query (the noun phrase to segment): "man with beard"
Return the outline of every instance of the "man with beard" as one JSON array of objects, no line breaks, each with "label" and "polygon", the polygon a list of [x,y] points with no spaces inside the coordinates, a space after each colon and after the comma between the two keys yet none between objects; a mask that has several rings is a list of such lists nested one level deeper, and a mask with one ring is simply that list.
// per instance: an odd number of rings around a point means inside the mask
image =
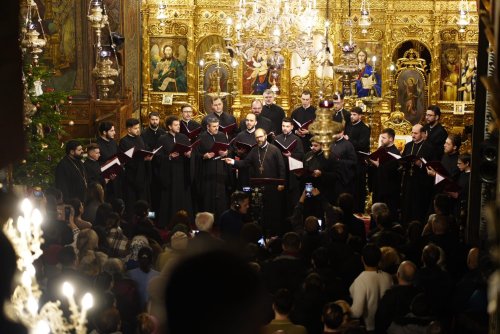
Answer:
[{"label": "man with beard", "polygon": [[[344,137],[352,143],[356,152],[370,152],[370,129],[362,120],[362,116],[363,110],[359,107],[352,107],[350,115],[351,125],[347,127]],[[356,172],[353,198],[354,196],[354,212],[364,212],[366,196],[366,180],[367,166],[362,155],[358,154],[358,161],[356,167]]]},{"label": "man with beard", "polygon": [[82,158],[83,149],[81,143],[75,140],[69,140],[66,144],[65,149],[66,155],[61,160],[56,167],[55,174],[55,181],[56,187],[63,193],[63,199],[67,201],[68,199],[78,198],[81,202],[85,202],[87,187],[88,183],[85,168],[81,160]]},{"label": "man with beard", "polygon": [[314,121],[316,117],[316,108],[311,105],[312,99],[311,92],[308,90],[304,90],[301,95],[301,106],[296,109],[292,112],[291,117],[295,124],[295,134],[301,138],[303,148],[307,151],[309,151],[310,141],[311,135],[309,134],[309,130],[304,127],[298,125],[298,124],[302,125],[310,121]]},{"label": "man with beard", "polygon": [[199,135],[199,133],[195,136],[195,132],[202,127],[199,122],[192,120],[193,112],[193,107],[189,104],[185,104],[181,106],[180,132],[187,136],[188,136],[191,142],[192,143],[196,141]]},{"label": "man with beard", "polygon": [[329,198],[330,203],[336,203],[338,196],[343,193],[350,193],[352,196],[354,189],[354,184],[356,175],[355,173],[357,161],[357,156],[353,144],[349,141],[344,139],[344,132],[342,128],[341,132],[333,136],[333,142],[330,147],[330,159],[332,159],[332,169],[334,174],[333,183],[333,198]]},{"label": "man with beard", "polygon": [[[267,135],[265,131],[259,128],[255,132],[255,137],[257,144],[249,153],[244,160],[237,160],[229,158],[225,159],[227,164],[233,165],[237,168],[246,167],[250,167],[250,174],[251,178],[258,178],[285,179],[285,165],[280,150],[273,145],[267,142]],[[264,186],[263,195],[262,221],[267,236],[281,235],[285,229],[283,225],[282,207],[283,197],[282,193],[285,188],[284,185],[267,184]]]},{"label": "man with beard", "polygon": [[433,160],[440,160],[443,155],[443,146],[448,135],[447,131],[444,128],[440,123],[440,119],[441,113],[440,108],[436,105],[432,105],[427,108],[425,115],[426,123],[422,130],[427,133],[426,142],[432,146],[433,150]]},{"label": "man with beard", "polygon": [[[252,101],[251,106],[251,112],[256,116],[256,120],[259,125],[259,128],[265,129],[266,133],[270,133],[275,131],[272,124],[271,120],[261,114],[263,109],[263,106],[261,101],[257,99],[256,99]],[[239,128],[239,131],[244,131],[242,130],[246,129],[245,120],[241,120]]]},{"label": "man with beard", "polygon": [[[137,155],[133,155],[135,156],[124,164],[125,170],[123,176],[123,193],[128,215],[133,214],[133,207],[136,201],[141,200],[145,200],[149,202],[150,191],[151,165],[152,155],[144,157]],[[134,151],[146,149],[145,143],[140,135],[140,123],[138,119],[131,118],[126,120],[127,135],[120,140],[119,147],[119,151],[123,153],[134,147]]]},{"label": "man with beard", "polygon": [[[402,202],[401,206],[402,212],[402,223],[407,224],[413,220],[418,220],[423,222],[426,217],[429,208],[433,184],[432,179],[428,177],[422,158],[428,162],[433,158],[433,149],[431,145],[424,140],[423,128],[421,124],[415,124],[412,129],[412,141],[406,144],[402,154],[403,158],[401,161],[403,169],[402,196]],[[405,161],[404,157],[414,156],[418,159],[413,158]]]},{"label": "man with beard", "polygon": [[162,146],[159,156],[161,165],[160,172],[161,194],[159,227],[165,227],[169,222],[173,215],[180,210],[184,210],[188,212],[189,216],[192,216],[191,182],[190,169],[190,164],[191,150],[181,153],[175,149],[177,143],[184,145],[189,146],[190,142],[188,137],[180,132],[180,120],[175,116],[169,116],[166,121],[167,133],[159,138],[158,145]]},{"label": "man with beard", "polygon": [[99,161],[102,165],[112,157],[116,155],[118,151],[118,146],[114,139],[115,135],[115,131],[114,124],[110,122],[105,121],[100,123],[98,128],[99,134],[96,141],[99,146],[100,150],[100,154]]},{"label": "man with beard", "polygon": [[[304,152],[301,139],[299,137],[292,133],[293,129],[293,121],[289,118],[284,118],[282,121],[282,134],[275,137],[275,144],[282,152],[282,157],[285,165],[286,177],[286,186],[287,190],[286,194],[287,212],[290,212],[297,202],[300,196],[301,191],[300,187],[300,183],[297,176],[292,172],[290,171],[289,162],[289,157],[303,162]],[[294,144],[292,143],[296,142],[294,149],[284,149]]]},{"label": "man with beard", "polygon": [[216,221],[227,208],[229,177],[229,171],[228,167],[221,158],[226,157],[228,153],[227,149],[220,148],[218,151],[214,151],[214,144],[221,143],[228,144],[227,136],[219,130],[219,120],[213,116],[207,119],[206,131],[199,136],[200,144],[197,148],[197,178],[196,183],[198,188],[197,193],[199,197],[199,203],[198,211],[206,211],[214,213]]},{"label": "man with beard", "polygon": [[[96,141],[99,146],[100,151],[100,155],[98,160],[101,166],[104,164],[117,154],[118,150],[118,145],[114,139],[116,132],[113,123],[105,121],[100,123],[98,128],[99,134]],[[110,182],[106,183],[105,190],[106,201],[109,202],[114,198],[122,198],[121,176],[112,174],[110,178]]]},{"label": "man with beard", "polygon": [[[151,151],[159,147],[158,140],[162,135],[166,134],[166,132],[160,125],[160,118],[158,112],[150,112],[149,115],[149,126],[141,132],[141,136],[143,140],[147,150]],[[151,196],[150,194],[151,202],[151,207],[153,212],[158,212],[160,206],[161,190],[161,186],[157,181],[160,175],[160,160],[159,156],[154,156],[151,165],[152,181],[150,186]]]},{"label": "man with beard", "polygon": [[[394,159],[381,159],[369,160],[369,161],[373,167],[371,175],[373,176],[372,184],[373,198],[373,203],[381,202],[387,204],[394,219],[397,217],[400,205],[401,176],[398,170],[399,164],[395,156]],[[381,149],[398,156],[401,156],[400,152],[394,144],[395,132],[392,128],[386,128],[382,130],[380,137],[381,145]]]},{"label": "man with beard", "polygon": [[[248,113],[244,121],[245,123],[245,130],[240,132],[233,140],[232,149],[234,153],[234,158],[238,160],[243,160],[247,156],[250,151],[256,144],[255,133],[255,127],[258,122],[254,113]],[[244,187],[250,186],[250,176],[248,167],[242,167],[237,169],[236,176],[236,189],[240,190]]]},{"label": "man with beard", "polygon": [[351,126],[351,117],[350,112],[345,109],[344,108],[344,95],[341,93],[336,93],[333,97],[334,107],[333,105],[334,112],[332,120],[343,124],[345,129],[346,129],[346,133],[348,131],[350,126]]},{"label": "man with beard", "polygon": [[275,103],[275,96],[274,92],[270,89],[266,89],[263,94],[264,101],[264,105],[262,111],[262,116],[267,118],[271,120],[275,136],[281,134],[281,123],[283,119],[286,115],[282,107]]},{"label": "man with beard", "polygon": [[304,173],[303,175],[300,189],[302,189],[305,183],[312,183],[314,188],[317,188],[325,198],[333,198],[331,187],[333,177],[332,164],[330,160],[325,158],[323,151],[319,142],[313,140],[311,143],[311,150],[306,153],[304,160]]},{"label": "man with beard", "polygon": [[184,67],[180,61],[173,56],[173,49],[169,44],[163,47],[163,57],[157,64],[153,74],[153,79],[152,83],[154,91],[169,92],[187,92],[187,85]]},{"label": "man with beard", "polygon": [[[441,164],[445,169],[448,174],[452,179],[456,179],[456,178],[460,172],[457,164],[461,142],[461,136],[454,134],[449,134],[445,141],[444,146],[444,154],[441,160]],[[431,168],[432,167],[427,167],[428,173],[431,177],[436,175],[436,171]]]},{"label": "man with beard", "polygon": [[226,138],[229,139],[233,137],[234,129],[230,130],[226,130],[222,131],[222,127],[226,127],[234,124],[234,127],[236,127],[236,120],[234,116],[227,113],[223,110],[224,107],[222,99],[220,97],[216,97],[212,99],[212,108],[213,112],[204,117],[202,121],[202,128],[205,129],[208,124],[208,119],[214,118],[218,121],[221,128],[220,130],[226,134]]}]

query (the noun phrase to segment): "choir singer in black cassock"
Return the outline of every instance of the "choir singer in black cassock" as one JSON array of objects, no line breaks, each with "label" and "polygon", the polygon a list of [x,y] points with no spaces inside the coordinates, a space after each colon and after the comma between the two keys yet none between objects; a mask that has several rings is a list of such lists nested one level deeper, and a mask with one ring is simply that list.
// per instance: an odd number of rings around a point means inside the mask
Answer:
[{"label": "choir singer in black cassock", "polygon": [[[423,162],[417,159],[402,164],[403,169],[402,182],[402,202],[401,206],[402,218],[402,223],[407,224],[413,220],[425,221],[428,211],[432,194],[433,180],[428,177],[426,169]],[[406,144],[402,154],[402,158],[412,155],[430,162],[433,156],[433,147],[423,139],[423,128],[421,124],[415,124],[412,129],[412,141]]]},{"label": "choir singer in black cassock", "polygon": [[[237,136],[234,138],[232,146],[233,157],[238,160],[243,160],[247,156],[250,151],[256,144],[255,133],[257,121],[255,113],[248,113],[245,118],[245,130],[239,132]],[[241,167],[236,170],[235,177],[236,190],[241,190],[245,187],[250,187],[250,175],[248,167]]]},{"label": "choir singer in black cassock", "polygon": [[[274,144],[281,149],[283,161],[284,161],[286,174],[286,212],[292,212],[293,208],[298,201],[301,193],[300,184],[297,175],[290,171],[289,164],[289,157],[303,162],[304,152],[301,139],[299,137],[292,133],[293,129],[293,121],[289,118],[284,118],[282,121],[282,134],[275,137]],[[296,143],[295,148],[286,151],[285,148],[293,144],[295,141]]]},{"label": "choir singer in black cassock", "polygon": [[439,160],[443,157],[444,150],[443,146],[448,135],[448,134],[444,127],[439,123],[441,114],[440,108],[436,105],[432,105],[427,108],[425,115],[426,124],[424,126],[422,131],[426,133],[426,142],[432,146],[433,152],[432,160]]},{"label": "choir singer in black cassock", "polygon": [[286,115],[282,107],[275,103],[275,93],[270,89],[266,89],[263,94],[264,104],[262,112],[262,116],[270,119],[273,125],[274,134],[277,135],[281,134],[281,125],[282,119],[286,117]]},{"label": "choir singer in black cassock", "polygon": [[312,183],[314,188],[318,189],[324,198],[330,199],[333,198],[332,186],[334,177],[331,160],[326,158],[325,157],[320,143],[311,139],[311,151],[307,152],[304,158],[304,170],[301,179],[301,185],[300,189],[304,189],[305,183]]},{"label": "choir singer in black cassock", "polygon": [[[213,118],[217,119],[221,127],[226,127],[234,124],[235,129],[237,125],[236,122],[236,118],[232,115],[224,111],[224,105],[222,100],[219,96],[212,99],[212,108],[213,112],[204,117],[202,121],[202,127],[205,129],[208,124],[208,119]],[[233,138],[234,130],[226,132],[227,140]]]},{"label": "choir singer in black cassock", "polygon": [[193,136],[194,132],[190,135],[191,132],[196,130],[201,127],[201,124],[194,120],[192,120],[193,114],[193,107],[189,104],[182,104],[181,109],[180,132],[189,137],[191,143],[195,142],[200,134]]},{"label": "choir singer in black cassock", "polygon": [[[149,204],[151,173],[151,162],[153,155],[144,157],[137,155],[130,160],[126,162],[124,166],[125,170],[123,174],[123,193],[128,215],[132,215],[135,202],[139,200],[146,200]],[[123,153],[134,147],[136,150],[147,149],[140,134],[140,123],[138,119],[131,118],[126,120],[127,135],[122,138],[119,143],[119,150]]]},{"label": "choir singer in black cassock", "polygon": [[[230,158],[225,159],[227,163],[238,168],[243,167],[250,167],[250,172],[251,178],[258,178],[285,179],[285,167],[280,150],[273,145],[267,142],[267,135],[265,131],[259,128],[255,132],[255,137],[257,142],[257,146],[253,148],[244,160],[236,161]],[[286,230],[283,221],[283,209],[282,209],[284,185],[269,184],[264,186],[263,201],[263,215],[262,220],[264,227],[266,236],[282,235]]]},{"label": "choir singer in black cassock", "polygon": [[162,228],[168,225],[173,215],[180,210],[185,210],[192,217],[191,179],[190,172],[190,164],[191,150],[182,153],[174,149],[177,143],[190,147],[190,142],[188,137],[180,132],[180,120],[175,116],[169,116],[166,120],[165,124],[168,132],[159,138],[158,145],[163,147],[158,154],[160,161],[160,172],[161,194],[160,209],[158,225]]},{"label": "choir singer in black cassock", "polygon": [[[159,147],[158,140],[162,135],[166,134],[166,132],[160,125],[160,116],[158,112],[149,112],[149,126],[142,131],[141,132],[141,136],[143,140],[147,150],[151,151]],[[160,184],[154,181],[160,178],[160,161],[159,157],[155,155],[151,162],[151,180],[153,181],[150,185],[151,211],[158,212],[160,208],[161,188]]]},{"label": "choir singer in black cassock", "polygon": [[[374,160],[368,159],[373,168],[371,168],[372,181],[373,203],[381,202],[386,203],[389,208],[393,219],[397,219],[400,206],[401,176],[398,170],[399,166],[398,160],[395,156],[394,159],[388,159],[384,160],[378,159]],[[384,128],[380,134],[381,148],[397,156],[401,156],[401,153],[394,144],[395,136],[395,131],[390,128]]]},{"label": "choir singer in black cassock", "polygon": [[[356,152],[370,152],[370,129],[362,120],[362,116],[363,110],[359,107],[354,107],[351,109],[350,118],[351,122],[349,126],[346,126],[345,135],[344,137],[352,143]],[[367,165],[363,156],[358,153],[358,162],[356,166],[356,172],[354,190],[354,212],[358,212],[363,213],[365,208],[366,194],[366,187]]]},{"label": "choir singer in black cassock", "polygon": [[[96,142],[99,146],[100,152],[99,162],[101,166],[104,164],[117,154],[118,150],[118,145],[114,139],[116,132],[113,123],[104,121],[99,124],[98,129],[99,133]],[[105,198],[106,202],[111,202],[112,199],[117,198],[122,198],[122,179],[120,175],[111,175],[110,180],[106,185],[104,189],[105,191]]]},{"label": "choir singer in black cassock", "polygon": [[212,117],[207,119],[207,131],[201,134],[199,138],[201,144],[196,148],[197,160],[196,164],[197,168],[195,184],[197,185],[197,192],[199,201],[198,206],[198,211],[207,211],[215,214],[215,222],[227,208],[230,180],[229,166],[227,166],[221,158],[227,157],[228,149],[213,152],[214,143],[228,143],[226,135],[219,131],[219,122],[217,118]]},{"label": "choir singer in black cassock", "polygon": [[[300,124],[304,124],[309,121],[315,120],[316,116],[316,108],[311,105],[312,99],[311,92],[308,90],[304,90],[301,95],[301,101],[302,105],[293,111],[291,115],[292,120],[294,120]],[[311,136],[309,133],[308,129],[302,128],[302,129],[296,126],[295,134],[301,138],[303,147],[307,153],[309,151],[310,141]]]},{"label": "choir singer in black cassock", "polygon": [[344,132],[342,128],[341,132],[333,136],[333,142],[330,147],[330,157],[332,165],[332,169],[334,174],[333,181],[333,198],[328,199],[330,203],[335,204],[339,195],[343,193],[350,193],[352,196],[354,189],[354,184],[356,173],[357,156],[352,143],[344,138]]},{"label": "choir singer in black cassock", "polygon": [[[265,117],[261,114],[263,109],[263,105],[261,101],[257,99],[256,99],[251,102],[251,111],[255,114],[257,123],[259,124],[258,126],[266,131],[268,134],[275,131],[272,121],[269,118]],[[245,121],[241,120],[239,127],[240,132],[245,130],[246,128]]]}]

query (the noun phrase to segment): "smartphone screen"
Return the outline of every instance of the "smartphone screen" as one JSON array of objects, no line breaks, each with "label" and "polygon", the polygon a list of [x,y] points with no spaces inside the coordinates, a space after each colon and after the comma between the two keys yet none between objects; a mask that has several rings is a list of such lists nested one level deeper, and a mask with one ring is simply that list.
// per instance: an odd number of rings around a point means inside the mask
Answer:
[{"label": "smartphone screen", "polygon": [[155,219],[155,212],[150,212],[152,211],[148,212],[148,216],[147,217],[151,219]]},{"label": "smartphone screen", "polygon": [[260,238],[258,241],[259,245],[264,246],[265,246],[265,242],[264,238]]},{"label": "smartphone screen", "polygon": [[305,189],[306,197],[312,197],[312,192],[313,188],[312,183],[306,183],[305,185]]}]

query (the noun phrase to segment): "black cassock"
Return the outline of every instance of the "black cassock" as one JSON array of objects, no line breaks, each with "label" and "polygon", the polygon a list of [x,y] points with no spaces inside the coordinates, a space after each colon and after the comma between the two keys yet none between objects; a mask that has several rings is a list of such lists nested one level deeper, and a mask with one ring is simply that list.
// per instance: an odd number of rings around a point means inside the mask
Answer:
[{"label": "black cassock", "polygon": [[347,110],[343,108],[342,109],[336,112],[332,115],[332,120],[340,123],[344,123],[345,129],[347,133],[348,129],[351,125],[350,112]]},{"label": "black cassock", "polygon": [[278,135],[282,133],[281,127],[283,118],[287,117],[286,116],[285,112],[281,106],[274,104],[270,104],[272,105],[264,105],[263,108],[261,115],[271,120],[272,124],[273,124],[272,128],[275,135]]},{"label": "black cassock", "polygon": [[343,193],[348,193],[353,194],[354,190],[354,185],[357,160],[357,156],[354,147],[351,142],[350,142],[342,138],[334,142],[330,147],[330,155],[329,159],[331,159],[333,174],[333,197],[328,199],[332,204],[336,203],[338,196]]},{"label": "black cassock", "polygon": [[[180,128],[180,132],[183,134],[188,135],[188,131],[187,130],[190,132],[199,128],[200,126],[201,128],[201,124],[193,120],[186,121],[182,120],[181,121]],[[190,138],[191,143],[195,142],[199,135],[195,137],[191,139]],[[202,131],[205,130],[206,128],[205,126],[205,129],[202,129]]]},{"label": "black cassock", "polygon": [[[158,140],[161,136],[166,134],[166,132],[163,128],[159,127],[155,130],[150,127],[148,127],[141,132],[141,136],[144,142],[145,146],[147,150],[151,151],[159,147]],[[152,182],[150,185],[151,211],[156,212],[160,211],[161,185],[157,182]],[[160,175],[160,159],[156,154],[151,161],[151,180],[157,180]]]},{"label": "black cassock", "polygon": [[[397,159],[380,162],[379,167],[373,167],[373,185],[372,189],[373,193],[373,203],[382,202],[387,204],[394,219],[397,219],[399,212],[401,199],[400,195],[401,191],[401,175],[399,171],[399,164]],[[393,146],[385,147],[386,151],[400,156],[401,153],[394,144]]]},{"label": "black cassock", "polygon": [[84,163],[84,165],[87,175],[87,180],[88,184],[94,183],[98,183],[104,186],[105,186],[105,184],[104,180],[101,176],[101,171],[100,169],[101,167],[99,162],[88,157],[87,158]]},{"label": "black cassock", "polygon": [[[301,106],[300,107],[294,110],[291,115],[291,118],[302,124],[310,120],[315,120],[316,116],[316,108],[312,106],[310,106],[306,109]],[[311,144],[310,140],[311,136],[310,134],[306,134],[304,137],[300,137],[302,141],[304,151],[307,152],[310,150],[310,146]],[[297,130],[298,126],[294,123],[295,130]]]},{"label": "black cassock", "polygon": [[444,144],[448,135],[447,131],[444,128],[440,123],[431,128],[427,123],[422,130],[427,132],[427,137],[426,142],[432,146],[433,151],[432,160],[441,160],[444,153]]},{"label": "black cassock", "polygon": [[61,160],[56,167],[55,174],[55,182],[57,189],[61,190],[64,201],[71,199],[76,198],[85,203],[87,186],[87,175],[83,163],[78,159],[74,159],[67,155],[66,154]]},{"label": "black cassock", "polygon": [[[354,190],[354,212],[364,212],[366,197],[366,183],[367,165],[362,155],[358,154],[358,162],[356,166],[356,172]],[[360,121],[358,123],[349,125],[346,129],[345,134],[349,136],[349,140],[353,145],[357,153],[359,151],[364,152],[370,152],[370,129],[364,122]]]},{"label": "black cassock", "polygon": [[186,145],[190,145],[189,138],[181,133],[175,135],[175,138],[171,133],[167,133],[159,138],[158,143],[162,148],[158,154],[160,162],[160,179],[153,182],[160,181],[161,189],[161,202],[158,222],[160,227],[168,226],[173,215],[180,210],[184,210],[188,212],[191,218],[193,213],[192,207],[190,163],[191,159],[186,157],[182,154],[175,158],[170,158],[169,156],[176,143]]},{"label": "black cassock", "polygon": [[219,132],[214,136],[207,132],[203,132],[199,137],[200,143],[196,151],[196,177],[195,182],[197,190],[198,206],[198,211],[206,211],[214,213],[217,220],[220,216],[228,207],[228,188],[230,184],[230,167],[216,154],[212,159],[204,159],[203,156],[205,153],[210,152],[215,142],[228,143],[225,133]]},{"label": "black cassock", "polygon": [[[312,183],[314,188],[318,188],[323,197],[329,199],[333,198],[333,191],[332,187],[333,183],[334,175],[332,168],[332,161],[324,156],[324,152],[322,150],[318,152],[311,151],[307,152],[304,158],[304,172],[301,178],[301,190],[305,185],[305,183]],[[321,175],[317,177],[313,177],[312,173],[315,169],[321,171]]]},{"label": "black cassock", "polygon": [[[132,215],[134,203],[139,200],[146,200],[150,204],[150,193],[151,171],[151,165],[149,161],[144,161],[143,157],[137,156],[125,163],[122,181],[123,189],[123,195],[127,210],[128,215]],[[120,152],[124,152],[134,147],[137,149],[146,149],[143,139],[139,136],[135,137],[127,135],[120,140],[119,147]]]},{"label": "black cassock", "polygon": [[[301,192],[299,179],[296,174],[290,171],[288,158],[282,154],[282,157],[285,165],[286,181],[286,208],[287,212],[291,212],[300,197]],[[293,134],[284,135],[283,133],[275,137],[275,141],[285,147],[297,140],[297,144],[291,152],[291,157],[302,162],[304,158],[304,149],[302,143],[301,138]]]},{"label": "black cassock", "polygon": [[[108,161],[117,154],[118,150],[118,144],[113,140],[106,140],[99,136],[96,141],[100,149],[100,153],[99,162],[101,166]],[[106,202],[111,202],[112,199],[117,198],[122,198],[122,175],[118,175],[114,180],[110,180],[105,186],[105,196]]]},{"label": "black cassock", "polygon": [[[407,163],[402,165],[403,169],[402,193],[401,214],[402,212],[402,223],[407,224],[413,220],[418,220],[424,223],[426,222],[427,215],[429,208],[433,187],[433,179],[428,176],[425,166],[420,167],[415,163]],[[412,142],[406,144],[402,154],[403,157],[410,155],[414,155],[418,157],[423,158],[427,161],[431,160],[433,156],[433,147],[425,141],[418,143]]]},{"label": "black cassock", "polygon": [[[249,132],[245,130],[241,132],[234,138],[232,146],[233,157],[236,158],[237,156],[239,160],[243,160],[248,154],[251,149],[248,150],[242,154],[237,154],[237,149],[236,142],[243,143],[253,146],[256,145],[255,132]],[[234,179],[235,188],[241,191],[243,187],[250,187],[250,173],[248,167],[242,167],[238,168],[236,173],[233,173]]]},{"label": "black cassock", "polygon": [[[249,153],[244,160],[235,161],[236,168],[246,167],[250,167],[250,174],[251,178],[262,178],[285,179],[285,165],[283,161],[281,151],[272,144],[266,143],[264,147],[254,147]],[[283,204],[283,192],[278,192],[276,184],[269,184],[264,186],[263,194],[262,213],[261,217],[266,236],[282,235],[286,230],[284,225]]]}]

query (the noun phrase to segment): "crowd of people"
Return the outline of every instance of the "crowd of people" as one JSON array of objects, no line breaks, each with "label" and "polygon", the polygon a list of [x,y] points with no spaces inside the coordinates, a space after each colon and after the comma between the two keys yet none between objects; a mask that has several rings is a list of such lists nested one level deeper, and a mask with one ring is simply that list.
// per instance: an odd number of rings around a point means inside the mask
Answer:
[{"label": "crowd of people", "polygon": [[[492,267],[486,251],[465,243],[462,234],[470,171],[470,154],[460,154],[460,137],[448,133],[439,122],[441,114],[438,106],[429,106],[423,122],[412,127],[412,140],[400,152],[395,145],[394,129],[383,129],[380,136],[381,148],[370,154],[370,129],[362,120],[362,108],[344,109],[342,94],[335,97],[333,120],[342,124],[325,158],[320,143],[309,134],[308,125],[316,118],[310,91],[302,92],[301,105],[288,117],[274,101],[273,91],[264,91],[264,103],[256,99],[238,127],[235,117],[223,111],[223,100],[214,98],[211,112],[199,123],[193,120],[193,107],[183,104],[179,116],[168,116],[162,128],[159,114],[150,112],[148,127],[141,131],[139,119],[126,120],[127,135],[116,142],[113,123],[101,122],[96,143],[88,146],[85,162],[81,143],[71,140],[66,143],[66,154],[56,169],[56,188],[43,190],[43,196],[35,199],[47,218],[44,224],[44,254],[39,264],[44,299],[61,299],[60,286],[63,281],[73,281],[79,293],[93,290],[97,305],[89,315],[89,330],[96,334],[123,333],[310,333],[481,333],[488,326],[486,283]],[[354,214],[365,212],[366,183],[374,195],[369,217]],[[102,168],[117,158],[120,163],[113,173],[102,173]]]}]

